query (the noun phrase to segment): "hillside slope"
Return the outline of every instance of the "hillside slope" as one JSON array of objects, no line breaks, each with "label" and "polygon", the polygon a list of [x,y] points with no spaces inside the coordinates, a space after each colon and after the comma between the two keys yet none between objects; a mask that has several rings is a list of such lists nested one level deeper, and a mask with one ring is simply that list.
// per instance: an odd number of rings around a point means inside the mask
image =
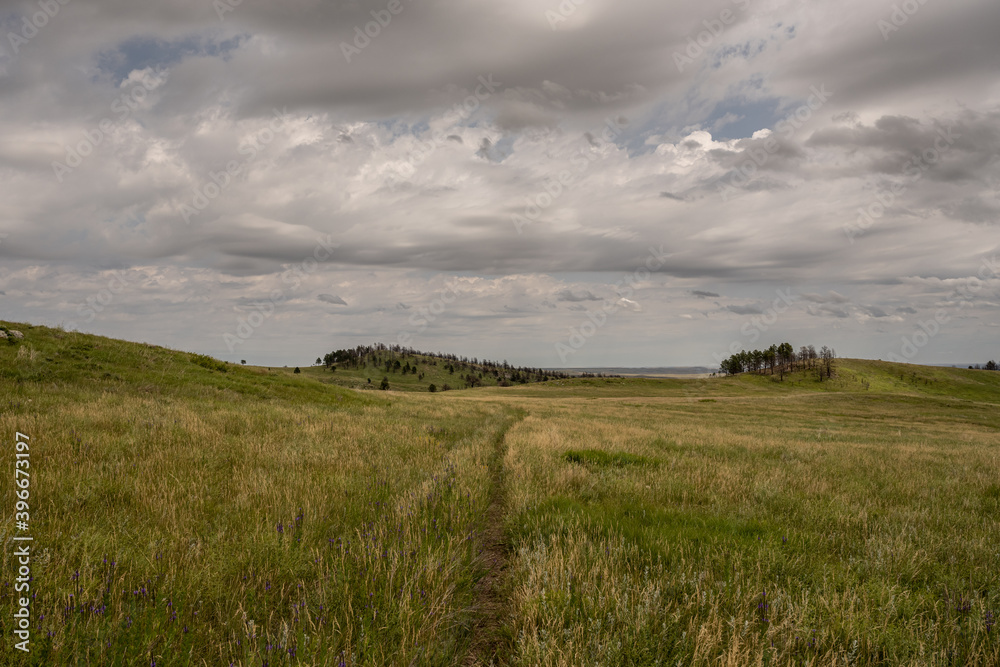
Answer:
[{"label": "hillside slope", "polygon": [[186,398],[221,398],[235,394],[248,398],[314,401],[364,402],[368,400],[356,393],[325,385],[276,370],[230,364],[206,356],[168,349],[159,346],[133,342],[21,323],[0,323],[11,329],[21,331],[25,337],[22,341],[0,340],[0,381],[11,382],[23,393],[37,389],[41,386],[86,392],[150,395],[168,394]]}]

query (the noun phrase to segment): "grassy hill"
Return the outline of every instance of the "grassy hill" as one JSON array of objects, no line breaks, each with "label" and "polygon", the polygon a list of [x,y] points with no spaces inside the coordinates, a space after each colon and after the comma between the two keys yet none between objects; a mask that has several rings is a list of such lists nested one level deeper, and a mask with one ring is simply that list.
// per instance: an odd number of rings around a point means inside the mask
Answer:
[{"label": "grassy hill", "polygon": [[361,347],[350,350],[342,350],[326,355],[328,363],[303,370],[322,381],[356,389],[380,389],[384,378],[390,390],[405,391],[446,391],[454,389],[493,386],[503,387],[548,381],[552,379],[568,377],[564,373],[532,368],[513,367],[506,363],[472,360],[451,355],[429,354],[411,350],[391,348],[382,345]]},{"label": "grassy hill", "polygon": [[[1000,572],[996,567],[1000,537],[1000,373],[838,359],[833,379],[819,382],[813,372],[692,379],[574,378],[431,393],[425,383],[456,377],[427,355],[405,359],[419,374],[389,373],[390,391],[351,390],[377,367],[273,369],[238,366],[181,351],[23,324],[2,323],[25,334],[23,341],[0,341],[0,427],[8,443],[2,464],[12,471],[14,432],[30,435],[31,653],[15,652],[11,624],[0,624],[3,664],[208,665],[507,665],[1000,665]],[[10,619],[17,607],[15,558],[0,561],[0,617]],[[0,474],[4,514],[0,543],[12,545],[15,478]]]},{"label": "grassy hill", "polygon": [[357,394],[303,380],[282,370],[239,366],[201,355],[172,350],[158,346],[124,341],[20,323],[2,323],[25,334],[25,339],[17,344],[0,340],[0,379],[14,387],[37,389],[45,385],[82,396],[96,392],[101,393],[152,395],[168,394],[175,397],[217,400],[236,395],[247,398],[314,401],[329,400],[352,403],[364,403],[370,400]]}]

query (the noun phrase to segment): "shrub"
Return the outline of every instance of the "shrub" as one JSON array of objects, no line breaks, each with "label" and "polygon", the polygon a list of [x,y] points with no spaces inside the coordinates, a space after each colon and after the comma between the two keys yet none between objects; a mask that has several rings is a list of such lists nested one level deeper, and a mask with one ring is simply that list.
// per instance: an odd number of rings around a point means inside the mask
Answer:
[{"label": "shrub", "polygon": [[428,388],[429,392],[433,393],[437,391],[437,388],[435,384],[431,383]]},{"label": "shrub", "polygon": [[299,367],[295,367],[294,371],[292,371],[296,374],[302,373]]}]

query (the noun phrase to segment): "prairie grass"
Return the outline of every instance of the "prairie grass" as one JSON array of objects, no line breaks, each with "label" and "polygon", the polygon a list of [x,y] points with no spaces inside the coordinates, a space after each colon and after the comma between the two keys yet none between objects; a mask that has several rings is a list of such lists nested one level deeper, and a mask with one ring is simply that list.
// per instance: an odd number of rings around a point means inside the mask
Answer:
[{"label": "prairie grass", "polygon": [[[1000,644],[989,622],[1000,606],[1000,526],[996,521],[1000,456],[1000,415],[995,404],[973,404],[957,412],[952,400],[881,396],[875,401],[834,394],[817,394],[789,398],[624,405],[621,401],[562,400],[538,407],[509,433],[507,464],[511,481],[509,525],[516,557],[509,586],[516,607],[512,665],[1000,665]],[[570,455],[583,444],[606,451],[606,458],[583,463]],[[659,462],[655,465],[613,465],[626,455]]]},{"label": "prairie grass", "polygon": [[[464,406],[416,395],[404,403],[387,396],[369,397],[309,380],[236,367],[221,371],[183,353],[22,326],[38,353],[34,362],[14,348],[0,347],[0,429],[12,439],[16,430],[31,436],[31,532],[35,537],[32,651],[26,656],[8,649],[15,643],[9,623],[3,623],[3,663],[44,665],[291,664],[440,665],[464,653],[480,526],[488,491],[486,465],[494,438],[509,418],[501,406]],[[0,611],[11,619],[15,560],[8,555],[0,565]],[[13,498],[13,474],[0,477],[0,497]],[[10,548],[8,523],[0,539]]]},{"label": "prairie grass", "polygon": [[[16,430],[31,436],[32,652],[12,651],[15,562],[11,555],[13,474],[0,475],[5,521],[0,528],[0,665],[489,665],[482,647],[498,648],[502,665],[1000,665],[1000,640],[993,621],[1000,608],[1000,374],[842,359],[831,382],[800,371],[779,382],[759,376],[681,380],[591,378],[443,393],[356,391],[333,384],[319,371],[242,367],[187,353],[28,325],[7,324],[26,333],[23,341],[0,344],[0,432],[10,445]],[[496,559],[498,534],[508,547],[508,568],[487,573],[483,562]],[[489,628],[492,638],[472,637],[473,628]],[[488,605],[476,593],[488,579]],[[484,608],[503,611],[484,621]]]}]

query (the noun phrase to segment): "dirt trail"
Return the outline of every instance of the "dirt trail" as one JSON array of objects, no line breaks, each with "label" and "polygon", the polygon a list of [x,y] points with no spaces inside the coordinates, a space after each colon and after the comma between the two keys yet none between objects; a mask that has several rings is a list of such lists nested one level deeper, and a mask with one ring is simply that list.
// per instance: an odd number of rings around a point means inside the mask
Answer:
[{"label": "dirt trail", "polygon": [[503,591],[503,583],[507,572],[510,546],[506,539],[504,528],[507,505],[507,485],[505,476],[504,459],[508,448],[506,436],[510,429],[526,415],[519,412],[515,420],[495,436],[489,463],[490,471],[490,494],[481,535],[482,552],[479,558],[484,575],[475,585],[472,607],[474,619],[471,629],[471,646],[463,664],[467,667],[486,667],[499,665],[508,647],[503,633],[505,612],[508,606]]}]

